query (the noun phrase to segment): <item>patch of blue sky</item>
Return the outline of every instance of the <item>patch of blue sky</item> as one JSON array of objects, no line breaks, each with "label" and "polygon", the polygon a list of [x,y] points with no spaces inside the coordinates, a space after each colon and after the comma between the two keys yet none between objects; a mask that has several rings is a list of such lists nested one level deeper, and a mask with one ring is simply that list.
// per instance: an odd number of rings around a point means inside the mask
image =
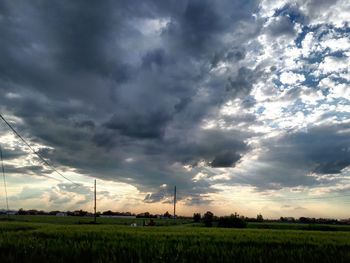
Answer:
[{"label": "patch of blue sky", "polygon": [[328,118],[329,117],[336,121],[341,122],[348,120],[350,118],[350,114],[349,112],[341,111],[331,111],[329,112],[325,112],[323,115],[324,118]]},{"label": "patch of blue sky", "polygon": [[315,25],[311,26],[303,25],[300,32],[295,39],[295,44],[298,48],[302,48],[302,43],[308,33],[312,32],[316,35],[315,36],[317,42],[321,41],[323,40],[321,39],[330,34],[337,38],[344,37],[349,37],[350,35],[350,27],[348,26],[341,28],[334,27],[333,25],[329,24],[323,24],[321,25]]},{"label": "patch of blue sky", "polygon": [[284,16],[289,18],[291,22],[296,23],[304,24],[306,20],[305,17],[305,15],[297,8],[290,4],[287,4],[281,8],[276,10],[273,16],[273,17]]},{"label": "patch of blue sky", "polygon": [[329,37],[330,34],[333,38],[349,37],[350,35],[350,27],[346,27],[342,28],[336,27],[330,24],[324,24],[324,25],[316,27],[311,31],[316,33],[317,41],[322,41],[324,37]]},{"label": "patch of blue sky", "polygon": [[348,22],[347,21],[344,27],[335,27],[331,25],[330,26],[335,32],[341,35],[346,36],[350,36],[350,26]]},{"label": "patch of blue sky", "polygon": [[297,99],[293,104],[288,106],[289,107],[283,107],[282,112],[282,113],[290,115],[293,115],[299,112],[301,112],[306,116],[313,113],[313,111],[325,103],[325,100],[318,101],[315,105],[305,104],[301,99]]},{"label": "patch of blue sky", "polygon": [[258,115],[261,115],[266,109],[267,108],[263,106],[259,106],[255,111],[254,113]]},{"label": "patch of blue sky", "polygon": [[309,73],[304,72],[305,79],[301,84],[307,87],[313,88],[317,88],[319,84],[320,80],[321,79]]},{"label": "patch of blue sky", "polygon": [[303,57],[302,60],[310,64],[317,64],[321,63],[324,59],[326,57],[329,55],[331,50],[328,48],[327,48],[322,51],[319,51],[311,52],[309,56],[307,57]]},{"label": "patch of blue sky", "polygon": [[264,121],[264,124],[269,127],[273,129],[280,129],[280,125],[279,124],[274,121],[276,120],[266,120],[268,121]]},{"label": "patch of blue sky", "polygon": [[327,55],[330,56],[332,56],[337,58],[341,58],[348,57],[345,53],[344,51],[334,51],[336,52],[331,52]]},{"label": "patch of blue sky", "polygon": [[346,79],[339,76],[331,75],[328,77],[337,84],[350,84],[350,81]]},{"label": "patch of blue sky", "polygon": [[306,35],[310,32],[309,27],[305,26],[303,26],[300,33],[299,32],[297,36],[294,41],[294,42],[296,46],[296,47],[301,48],[302,48],[302,41],[304,40]]},{"label": "patch of blue sky", "polygon": [[340,98],[333,99],[335,100],[331,103],[334,105],[349,105],[350,102],[349,99],[342,97]]},{"label": "patch of blue sky", "polygon": [[276,88],[280,91],[284,91],[285,89],[285,85],[280,81],[280,77],[281,73],[277,73],[277,77],[272,80],[273,83]]}]

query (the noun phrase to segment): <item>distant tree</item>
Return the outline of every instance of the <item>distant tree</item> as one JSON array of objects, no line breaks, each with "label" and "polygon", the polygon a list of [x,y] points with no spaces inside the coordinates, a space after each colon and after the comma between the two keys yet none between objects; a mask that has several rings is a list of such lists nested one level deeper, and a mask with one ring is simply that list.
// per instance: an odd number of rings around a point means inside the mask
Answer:
[{"label": "distant tree", "polygon": [[106,211],[105,211],[101,214],[104,215],[110,216],[115,214],[110,210]]},{"label": "distant tree", "polygon": [[231,228],[244,228],[248,225],[247,224],[244,219],[244,217],[239,217],[236,215],[231,214],[233,215],[229,216],[220,217],[218,221],[218,227]]},{"label": "distant tree", "polygon": [[201,219],[201,214],[199,213],[194,213],[193,218],[194,222],[199,223]]},{"label": "distant tree", "polygon": [[61,212],[58,210],[53,210],[55,211],[51,211],[47,214],[51,215],[55,215]]},{"label": "distant tree", "polygon": [[304,217],[300,217],[299,220],[300,223],[309,223],[310,219],[309,221],[309,218]]},{"label": "distant tree", "polygon": [[259,222],[263,222],[264,220],[262,215],[260,214],[257,215],[257,220],[255,221]]},{"label": "distant tree", "polygon": [[27,212],[22,209],[24,208],[20,208],[17,213],[19,215],[25,215],[26,213]]},{"label": "distant tree", "polygon": [[163,216],[169,218],[172,216],[170,214],[167,210],[166,213],[165,212]]},{"label": "distant tree", "polygon": [[88,212],[83,210],[75,210],[72,215],[75,216],[86,216]]},{"label": "distant tree", "polygon": [[203,219],[203,221],[206,227],[212,227],[213,223],[214,215],[212,212],[208,211],[204,214]]}]

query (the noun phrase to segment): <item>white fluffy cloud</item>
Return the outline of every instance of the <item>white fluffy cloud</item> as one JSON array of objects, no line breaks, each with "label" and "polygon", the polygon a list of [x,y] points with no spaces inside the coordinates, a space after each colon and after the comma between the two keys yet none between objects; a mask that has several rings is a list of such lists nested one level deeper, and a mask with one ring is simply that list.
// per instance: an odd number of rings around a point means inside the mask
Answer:
[{"label": "white fluffy cloud", "polygon": [[292,85],[295,84],[305,81],[305,78],[303,74],[299,74],[291,72],[283,72],[280,76],[280,81],[284,84]]}]

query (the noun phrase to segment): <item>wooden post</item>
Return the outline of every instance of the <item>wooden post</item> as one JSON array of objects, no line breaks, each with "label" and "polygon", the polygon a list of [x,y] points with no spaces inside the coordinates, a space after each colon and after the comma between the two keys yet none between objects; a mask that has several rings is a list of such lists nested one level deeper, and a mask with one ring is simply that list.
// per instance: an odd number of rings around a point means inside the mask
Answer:
[{"label": "wooden post", "polygon": [[174,211],[173,216],[175,220],[176,217],[176,185],[174,188]]},{"label": "wooden post", "polygon": [[2,170],[3,180],[5,195],[6,201],[6,205],[7,211],[6,213],[8,218],[9,216],[9,207],[8,198],[7,189],[5,173],[3,159],[3,155],[1,145],[0,146],[0,155]]},{"label": "wooden post", "polygon": [[94,185],[94,221],[96,224],[96,180],[95,178]]}]

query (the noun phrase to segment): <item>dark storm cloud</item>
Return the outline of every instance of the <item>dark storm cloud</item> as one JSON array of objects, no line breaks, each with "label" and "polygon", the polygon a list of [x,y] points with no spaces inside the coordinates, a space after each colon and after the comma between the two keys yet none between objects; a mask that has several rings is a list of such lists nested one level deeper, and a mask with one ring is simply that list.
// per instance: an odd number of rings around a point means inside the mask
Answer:
[{"label": "dark storm cloud", "polygon": [[241,156],[235,153],[234,153],[226,152],[228,153],[224,153],[216,155],[214,159],[210,164],[211,167],[231,167],[237,162],[241,159]]},{"label": "dark storm cloud", "polygon": [[[42,166],[38,161],[38,164],[30,165],[13,165],[5,164],[4,166],[4,170],[6,174],[15,174],[28,175],[41,176],[49,178],[52,178],[49,176],[52,172],[52,171],[48,169],[43,168],[43,164]],[[56,180],[59,181],[59,179]]]},{"label": "dark storm cloud", "polygon": [[184,13],[179,16],[178,18],[171,21],[164,34],[166,34],[173,40],[177,41],[179,45],[187,48],[191,52],[200,52],[202,51],[215,41],[215,36],[224,30],[228,26],[224,22],[223,16],[218,12],[217,7],[212,1],[200,1],[196,0],[194,1],[189,1]]},{"label": "dark storm cloud", "polygon": [[294,24],[289,17],[279,17],[271,21],[271,22],[268,27],[268,30],[271,36],[276,37],[282,35],[288,35],[293,36],[297,33],[296,32],[294,28]]},{"label": "dark storm cloud", "polygon": [[[283,135],[263,143],[262,148],[264,152],[256,163],[256,166],[248,169],[247,175],[242,178],[242,183],[249,183],[256,186],[259,189],[279,189],[285,187],[326,185],[330,183],[335,183],[328,180],[340,181],[342,170],[350,165],[350,161],[349,148],[350,150],[349,128],[349,124],[338,124],[336,125],[323,125],[310,128],[307,132],[297,132]],[[328,179],[322,175],[333,174],[332,179]],[[241,179],[235,179],[236,181]]]},{"label": "dark storm cloud", "polygon": [[240,153],[244,153],[248,150],[248,146],[244,142],[244,135],[237,131],[222,131],[209,130],[205,131],[197,131],[197,134],[193,134],[191,139],[190,135],[186,138],[181,138],[181,140],[173,142],[169,145],[170,153],[172,158],[184,164],[195,166],[202,161],[214,167],[224,167],[233,166],[240,158]]},{"label": "dark storm cloud", "polygon": [[204,57],[211,53],[212,54],[228,46],[223,44],[221,37],[227,33],[234,32],[235,29],[242,26],[241,22],[252,22],[254,18],[250,15],[259,8],[257,1],[220,1],[220,2],[193,0],[195,1],[186,1],[187,4],[183,12],[174,14],[166,29],[163,32],[163,36],[170,48],[175,48],[179,52],[185,52],[187,56]]},{"label": "dark storm cloud", "polygon": [[3,142],[0,146],[1,147],[2,159],[5,160],[10,160],[15,159],[26,155],[28,154],[19,147],[17,145],[15,148],[9,147],[4,146]]},{"label": "dark storm cloud", "polygon": [[[77,74],[81,71],[85,73],[90,71],[102,74],[108,74],[112,68],[115,57],[108,55],[108,46],[111,40],[113,32],[118,26],[119,22],[113,18],[113,6],[111,1],[96,2],[94,1],[88,4],[84,1],[75,1],[73,2],[56,2],[48,4],[44,7],[43,12],[44,18],[48,25],[52,34],[52,42],[54,42],[57,48],[55,55],[57,59],[56,62],[63,70],[72,71]],[[43,8],[41,4],[38,8]]]},{"label": "dark storm cloud", "polygon": [[243,98],[249,94],[252,88],[252,86],[256,77],[253,71],[247,68],[243,67],[239,68],[237,77],[233,79],[231,78],[228,79],[228,84],[227,82],[226,90],[230,92],[231,93],[233,97],[243,97]]},{"label": "dark storm cloud", "polygon": [[[260,75],[259,70],[238,65],[247,54],[244,44],[256,36],[261,28],[252,15],[258,9],[258,1],[196,1],[189,1],[130,1],[105,1],[99,2],[73,1],[52,1],[48,3],[40,1],[2,1],[0,8],[0,85],[0,90],[4,93],[10,92],[17,96],[1,96],[0,101],[3,109],[22,119],[24,123],[15,123],[16,128],[33,141],[54,148],[40,152],[57,166],[68,166],[79,172],[103,178],[131,183],[144,190],[157,192],[160,184],[177,185],[184,191],[183,198],[190,192],[195,195],[191,200],[196,203],[205,194],[211,191],[209,183],[192,181],[201,164],[213,167],[234,167],[249,149],[245,140],[252,134],[246,130],[200,129],[204,119],[215,117],[223,103],[231,99],[239,98],[246,107],[252,107],[256,101],[249,96],[255,81]],[[234,64],[232,71],[218,77],[211,73],[222,62]],[[242,116],[230,120],[231,125],[254,122],[255,118]],[[194,167],[192,171],[184,170],[183,165]],[[158,30],[152,27],[165,20]],[[145,199],[155,200],[154,196]]]},{"label": "dark storm cloud", "polygon": [[142,67],[148,69],[152,69],[152,67],[159,67],[160,71],[163,65],[164,66],[166,62],[167,58],[164,50],[159,48],[159,49],[152,50],[145,54],[142,58]]},{"label": "dark storm cloud", "polygon": [[171,116],[164,112],[157,111],[141,115],[143,114],[137,114],[136,113],[134,117],[131,112],[124,112],[121,114],[116,114],[104,125],[108,128],[114,130],[118,130],[121,134],[126,135],[131,137],[144,138],[159,138],[163,136],[166,124],[170,121]]}]

